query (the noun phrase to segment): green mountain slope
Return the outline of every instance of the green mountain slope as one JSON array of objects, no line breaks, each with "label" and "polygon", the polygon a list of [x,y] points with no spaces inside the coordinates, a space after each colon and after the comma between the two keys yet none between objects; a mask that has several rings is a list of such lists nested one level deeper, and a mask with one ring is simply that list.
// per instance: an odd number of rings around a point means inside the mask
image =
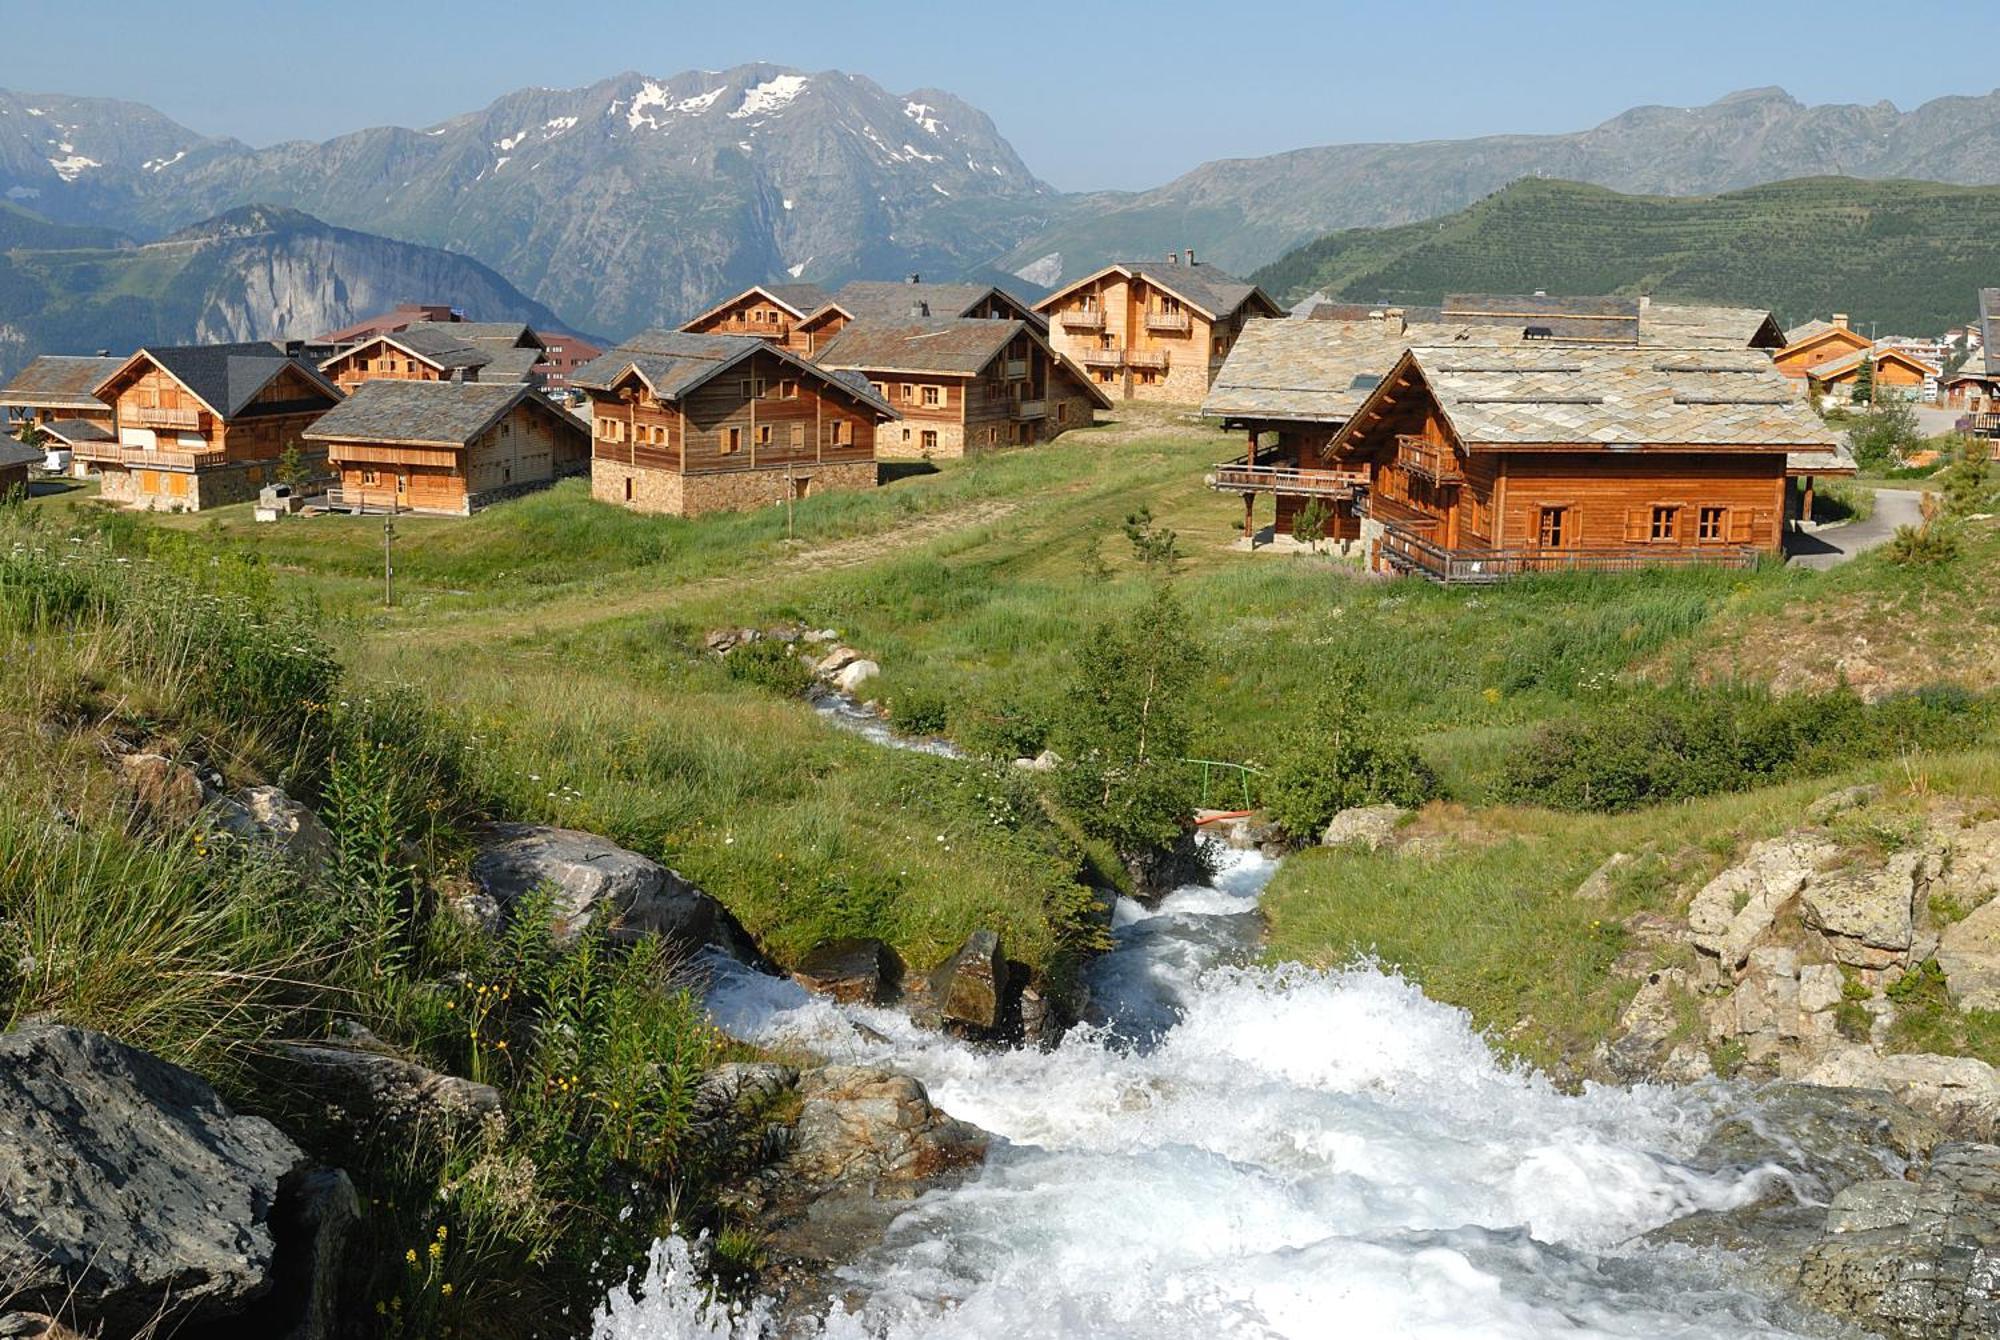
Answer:
[{"label": "green mountain slope", "polygon": [[1390,228],[1348,230],[1323,237],[1258,270],[1253,278],[1283,299],[1296,299],[1315,290],[1354,301],[1435,304],[1448,292],[1649,293],[1660,297],[1769,306],[1786,325],[1839,309],[1886,332],[1929,333],[1971,316],[1977,287],[2000,283],[2000,187],[1960,187],[1925,182],[1808,178],[1707,197],[1632,196],[1573,182],[1524,180],[1444,219]]}]

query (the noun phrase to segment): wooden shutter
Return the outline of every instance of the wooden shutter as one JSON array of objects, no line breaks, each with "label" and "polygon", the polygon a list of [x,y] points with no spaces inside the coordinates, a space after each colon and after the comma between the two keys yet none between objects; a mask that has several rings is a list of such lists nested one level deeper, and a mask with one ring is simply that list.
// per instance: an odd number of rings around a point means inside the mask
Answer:
[{"label": "wooden shutter", "polygon": [[1625,526],[1625,542],[1630,543],[1644,543],[1650,539],[1650,508],[1628,508]]},{"label": "wooden shutter", "polygon": [[1748,508],[1728,508],[1725,514],[1725,532],[1730,542],[1740,544],[1751,542],[1753,535],[1753,514]]}]

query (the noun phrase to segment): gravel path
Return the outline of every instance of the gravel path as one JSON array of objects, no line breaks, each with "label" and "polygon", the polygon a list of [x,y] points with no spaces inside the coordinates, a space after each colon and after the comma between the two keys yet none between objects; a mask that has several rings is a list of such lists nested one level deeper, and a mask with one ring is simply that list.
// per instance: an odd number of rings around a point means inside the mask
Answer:
[{"label": "gravel path", "polygon": [[1889,541],[1901,526],[1918,524],[1921,520],[1921,491],[1883,488],[1874,491],[1875,509],[1867,519],[1813,533],[1800,532],[1789,535],[1786,540],[1787,559],[1793,565],[1816,570],[1829,569]]}]

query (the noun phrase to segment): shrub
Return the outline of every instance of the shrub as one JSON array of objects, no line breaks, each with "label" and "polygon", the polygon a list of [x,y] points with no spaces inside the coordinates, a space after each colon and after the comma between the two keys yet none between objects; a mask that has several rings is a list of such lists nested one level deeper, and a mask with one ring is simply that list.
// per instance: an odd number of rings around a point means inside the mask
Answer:
[{"label": "shrub", "polygon": [[1992,509],[1995,501],[1996,484],[1990,462],[1989,445],[1984,439],[1966,438],[1959,444],[1954,461],[1946,477],[1944,492],[1944,509],[1949,515],[1964,516]]},{"label": "shrub", "polygon": [[1898,566],[1913,567],[1928,567],[1948,564],[1959,556],[1962,546],[1955,527],[1930,519],[1916,526],[1905,525],[1898,528],[1885,550],[1888,560]]},{"label": "shrub", "polygon": [[1922,443],[1914,408],[1910,402],[1899,397],[1891,397],[1873,405],[1865,412],[1853,415],[1848,432],[1849,444],[1856,461],[1865,471],[1877,472],[1895,465]]},{"label": "shrub", "polygon": [[898,731],[908,735],[931,736],[944,734],[949,727],[950,699],[945,693],[929,685],[899,685],[887,695],[887,711],[891,722]]},{"label": "shrub", "polygon": [[1372,719],[1354,676],[1344,671],[1323,688],[1305,718],[1287,732],[1264,786],[1265,806],[1273,821],[1295,840],[1307,841],[1343,809],[1384,802],[1413,807],[1437,795],[1439,779],[1408,745],[1388,738]]},{"label": "shrub", "polygon": [[813,672],[794,647],[775,639],[761,639],[735,648],[725,657],[724,664],[730,677],[752,683],[787,697],[803,696],[813,685]]}]

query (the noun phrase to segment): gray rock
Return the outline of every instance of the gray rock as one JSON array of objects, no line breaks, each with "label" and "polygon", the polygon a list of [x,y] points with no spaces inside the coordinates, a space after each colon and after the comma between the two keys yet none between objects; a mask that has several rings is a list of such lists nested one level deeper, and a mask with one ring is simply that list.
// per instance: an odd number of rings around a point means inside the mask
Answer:
[{"label": "gray rock", "polygon": [[1408,811],[1392,803],[1345,809],[1334,816],[1321,836],[1321,845],[1328,847],[1351,847],[1375,851],[1394,844],[1398,827]]},{"label": "gray rock", "polygon": [[356,1120],[404,1123],[479,1120],[502,1113],[501,1095],[494,1087],[436,1071],[400,1055],[363,1030],[355,1030],[343,1041],[279,1043],[275,1050],[289,1065],[293,1082],[325,1096],[327,1101]]},{"label": "gray rock", "polygon": [[1693,896],[1688,916],[1691,937],[1698,948],[1718,957],[1726,971],[1743,965],[1752,946],[1770,929],[1781,906],[1805,889],[1820,867],[1839,853],[1831,843],[1793,836],[1755,843],[1743,861],[1721,872]]},{"label": "gray rock", "polygon": [[2000,1011],[2000,900],[1992,900],[1976,908],[1968,917],[1946,928],[1941,935],[1935,957],[1945,974],[1949,993],[1962,1009]]},{"label": "gray rock", "polygon": [[1052,750],[1045,749],[1031,758],[1018,758],[1013,761],[1013,766],[1023,770],[1044,773],[1053,771],[1061,764],[1061,757]]},{"label": "gray rock", "polygon": [[800,984],[843,1003],[885,1004],[894,998],[899,990],[904,966],[895,951],[879,938],[847,937],[816,945],[795,967],[792,975]]},{"label": "gray rock", "polygon": [[854,694],[862,684],[880,674],[880,667],[875,661],[863,658],[855,660],[849,663],[834,676],[833,682],[843,693]]},{"label": "gray rock", "polygon": [[1000,1030],[1006,1018],[1008,982],[1007,964],[998,934],[990,930],[979,930],[969,935],[960,948],[931,974],[930,989],[933,1004],[944,1021],[988,1035]]},{"label": "gray rock", "polygon": [[160,825],[181,826],[192,822],[213,794],[194,769],[158,753],[140,752],[116,756],[116,765],[138,808]]},{"label": "gray rock", "polygon": [[341,1284],[351,1236],[361,1221],[361,1204],[355,1188],[344,1170],[313,1167],[296,1170],[281,1183],[274,1225],[279,1244],[274,1273],[274,1288],[245,1319],[245,1332],[291,1340],[333,1340],[342,1333]]},{"label": "gray rock", "polygon": [[1866,1046],[1854,1045],[1831,1050],[1802,1076],[1807,1082],[1838,1087],[1882,1089],[1917,1111],[1933,1117],[1950,1135],[1979,1140],[1992,1139],[2000,1122],[2000,1071],[1976,1058],[1913,1053],[1884,1055]]},{"label": "gray rock", "polygon": [[215,801],[206,812],[213,829],[242,841],[274,850],[306,870],[323,869],[333,853],[333,837],[311,810],[274,786],[253,786]]},{"label": "gray rock", "polygon": [[1946,840],[1948,854],[1936,879],[1935,893],[1968,912],[2000,897],[2000,820],[1991,820],[1950,834]]},{"label": "gray rock", "polygon": [[1616,1035],[1595,1053],[1600,1066],[1616,1079],[1629,1082],[1657,1077],[1672,1049],[1672,1038],[1679,1025],[1679,1002],[1685,997],[1685,974],[1676,968],[1650,973],[1619,1018]]},{"label": "gray rock", "polygon": [[788,1173],[816,1186],[863,1182],[879,1197],[917,1194],[926,1182],[950,1170],[979,1162],[985,1155],[988,1139],[985,1133],[936,1109],[920,1081],[895,1072],[868,1067],[830,1066],[802,1072],[797,1086],[801,1107],[787,1164]]},{"label": "gray rock", "polygon": [[1833,791],[1819,797],[1806,807],[1805,816],[1810,823],[1825,824],[1839,816],[1862,808],[1877,801],[1881,795],[1881,786],[1872,784],[1858,784]]},{"label": "gray rock", "polygon": [[1614,891],[1614,881],[1619,872],[1633,863],[1636,859],[1631,853],[1615,852],[1590,873],[1574,892],[1574,896],[1584,901],[1603,901],[1608,899]]},{"label": "gray rock", "polygon": [[509,920],[522,900],[542,888],[553,893],[552,927],[559,939],[572,940],[596,920],[614,941],[628,943],[657,935],[688,951],[714,946],[739,955],[751,950],[748,936],[720,904],[674,871],[597,835],[567,829],[526,825],[496,825],[470,866],[472,877]]},{"label": "gray rock", "polygon": [[1905,1340],[1989,1340],[2000,1333],[2000,1149],[1990,1145],[1941,1145],[1919,1182],[1884,1179],[1859,1183],[1838,1193],[1828,1211],[1824,1237],[1807,1251],[1798,1279],[1799,1292],[1810,1302],[1836,1315],[1853,1319],[1872,1332]]},{"label": "gray rock", "polygon": [[1821,933],[1839,962],[1875,970],[1908,960],[1916,935],[1919,904],[1928,886],[1929,853],[1921,848],[1894,853],[1881,867],[1864,866],[1815,877],[1803,893],[1802,914],[1807,926]]},{"label": "gray rock", "polygon": [[850,647],[842,645],[835,647],[817,660],[814,667],[816,674],[825,679],[832,679],[848,666],[861,659],[861,653]]},{"label": "gray rock", "polygon": [[300,1150],[265,1120],[237,1116],[195,1075],[96,1033],[59,1025],[29,1025],[0,1035],[0,1280],[7,1281],[10,1307],[59,1315],[116,1333],[128,1332],[164,1312],[167,1332],[237,1314],[271,1288],[277,1244],[272,1219],[282,1180],[305,1160]]}]

